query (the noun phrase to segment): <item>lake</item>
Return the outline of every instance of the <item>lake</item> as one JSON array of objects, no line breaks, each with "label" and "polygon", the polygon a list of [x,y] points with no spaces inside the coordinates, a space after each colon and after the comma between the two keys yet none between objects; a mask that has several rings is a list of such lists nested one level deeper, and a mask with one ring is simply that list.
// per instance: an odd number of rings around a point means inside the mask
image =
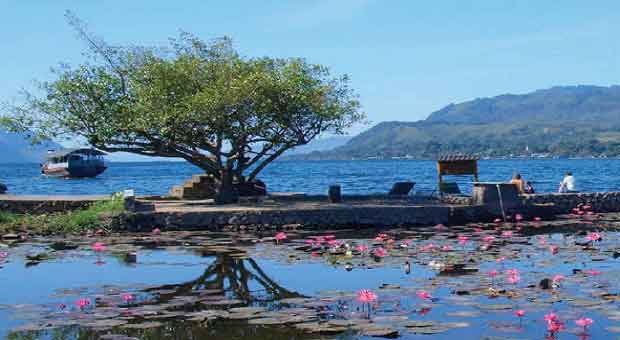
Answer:
[{"label": "lake", "polygon": [[[265,169],[260,178],[266,182],[270,191],[275,192],[287,191],[325,194],[329,185],[340,184],[344,193],[357,194],[386,192],[395,181],[416,181],[416,189],[424,191],[435,190],[437,185],[436,163],[432,161],[416,160],[370,160],[368,161],[281,161],[275,162]],[[113,163],[105,173],[95,179],[66,179],[48,178],[41,175],[37,164],[20,164],[0,165],[0,181],[8,185],[10,192],[17,194],[107,194],[127,189],[134,189],[138,195],[157,194],[166,194],[172,186],[180,184],[194,174],[200,174],[201,170],[185,162],[151,162],[147,163]],[[480,181],[502,181],[509,180],[514,172],[520,172],[526,180],[533,181],[537,192],[555,192],[566,171],[572,171],[577,179],[579,191],[620,191],[620,159],[585,159],[583,160],[483,160],[479,162]],[[471,178],[455,178],[466,191]]]},{"label": "lake", "polygon": [[[401,339],[581,339],[608,339],[620,332],[618,267],[619,225],[592,216],[553,232],[542,222],[523,222],[519,224],[482,224],[450,228],[430,225],[426,228],[334,231],[287,231],[285,240],[274,242],[274,230],[257,234],[246,232],[216,233],[208,232],[79,236],[51,239],[31,239],[0,248],[0,337],[11,339],[113,339],[117,340],[212,339],[375,339],[398,334]],[[545,317],[556,314],[558,331],[550,332]],[[581,327],[576,320],[593,319],[593,326]],[[133,251],[137,254],[134,262],[123,255]],[[366,290],[370,300],[359,297]],[[545,280],[553,280],[546,287],[541,284]]]}]

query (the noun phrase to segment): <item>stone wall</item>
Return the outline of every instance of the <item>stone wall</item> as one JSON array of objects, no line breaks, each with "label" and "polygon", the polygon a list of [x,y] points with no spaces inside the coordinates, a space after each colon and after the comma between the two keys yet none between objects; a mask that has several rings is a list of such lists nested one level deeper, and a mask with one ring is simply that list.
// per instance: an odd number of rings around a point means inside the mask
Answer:
[{"label": "stone wall", "polygon": [[446,204],[459,205],[471,205],[472,203],[472,197],[460,195],[442,194],[444,195],[439,196],[439,202]]},{"label": "stone wall", "polygon": [[598,192],[594,193],[561,193],[527,195],[523,196],[524,202],[526,206],[535,205],[548,205],[554,214],[563,214],[568,213],[579,204],[587,204],[592,206],[595,212],[620,212],[620,192]]},{"label": "stone wall", "polygon": [[471,221],[482,221],[491,219],[483,208],[475,206],[403,206],[327,207],[319,209],[285,209],[257,211],[253,210],[228,212],[224,211],[202,212],[152,212],[127,214],[118,221],[118,228],[133,231],[146,231],[158,228],[169,230],[218,230],[225,227],[263,229],[275,228],[290,225],[302,225],[306,227],[323,228],[344,227],[360,227],[405,226],[465,223]]}]

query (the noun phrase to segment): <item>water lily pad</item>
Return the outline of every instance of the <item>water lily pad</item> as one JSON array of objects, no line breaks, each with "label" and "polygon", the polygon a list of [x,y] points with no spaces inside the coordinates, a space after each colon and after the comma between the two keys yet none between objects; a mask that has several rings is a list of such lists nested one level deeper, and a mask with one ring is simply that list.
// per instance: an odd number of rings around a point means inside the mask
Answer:
[{"label": "water lily pad", "polygon": [[449,312],[445,313],[446,316],[455,317],[478,317],[482,314],[480,312],[474,311],[455,311],[453,312]]},{"label": "water lily pad", "polygon": [[420,328],[431,327],[435,325],[437,323],[434,321],[427,321],[413,320],[412,320],[401,323],[402,326],[409,328]]},{"label": "water lily pad", "polygon": [[145,329],[158,328],[164,325],[161,322],[151,321],[150,322],[146,322],[134,324],[127,324],[122,326],[122,328],[129,329]]},{"label": "water lily pad", "polygon": [[82,323],[81,326],[89,328],[104,329],[106,329],[120,326],[124,325],[128,323],[126,320],[108,319],[103,319],[105,320],[96,320],[90,321],[86,323]]},{"label": "water lily pad", "polygon": [[303,332],[310,333],[329,335],[333,335],[341,333],[346,332],[348,328],[347,327],[330,325],[327,323],[311,322],[306,323],[300,323],[295,325],[296,328],[302,330]]}]

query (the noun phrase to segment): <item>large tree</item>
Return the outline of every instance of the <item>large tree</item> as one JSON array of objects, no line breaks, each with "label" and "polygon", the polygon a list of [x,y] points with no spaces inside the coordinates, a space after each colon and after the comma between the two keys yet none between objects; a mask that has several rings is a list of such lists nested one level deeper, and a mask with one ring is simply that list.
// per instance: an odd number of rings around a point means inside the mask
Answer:
[{"label": "large tree", "polygon": [[40,92],[26,93],[23,104],[11,106],[11,125],[14,130],[29,130],[37,137],[58,139],[63,137],[83,139],[94,147],[109,152],[125,152],[153,156],[182,158],[217,178],[219,186],[219,200],[223,202],[235,200],[233,182],[253,181],[267,165],[288,150],[307,143],[322,133],[343,134],[347,128],[363,119],[359,102],[346,76],[332,76],[326,67],[309,63],[299,58],[282,59],[265,57],[249,58],[241,56],[233,47],[230,39],[222,38],[206,42],[190,34],[182,33],[165,47],[111,46],[90,34],[83,23],[69,13],[69,22],[89,47],[87,62],[76,67],[62,66],[54,70],[55,80],[40,84]]}]

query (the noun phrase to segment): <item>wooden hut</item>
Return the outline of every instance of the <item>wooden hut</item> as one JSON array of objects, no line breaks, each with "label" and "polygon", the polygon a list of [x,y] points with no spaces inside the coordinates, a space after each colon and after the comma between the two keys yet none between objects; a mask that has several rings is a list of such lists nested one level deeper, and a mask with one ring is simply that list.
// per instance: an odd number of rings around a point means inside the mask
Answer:
[{"label": "wooden hut", "polygon": [[439,193],[456,194],[460,194],[461,192],[456,182],[445,182],[443,176],[473,176],[473,181],[478,183],[478,169],[477,162],[480,158],[474,155],[460,154],[448,154],[439,156],[437,160],[438,169]]}]

